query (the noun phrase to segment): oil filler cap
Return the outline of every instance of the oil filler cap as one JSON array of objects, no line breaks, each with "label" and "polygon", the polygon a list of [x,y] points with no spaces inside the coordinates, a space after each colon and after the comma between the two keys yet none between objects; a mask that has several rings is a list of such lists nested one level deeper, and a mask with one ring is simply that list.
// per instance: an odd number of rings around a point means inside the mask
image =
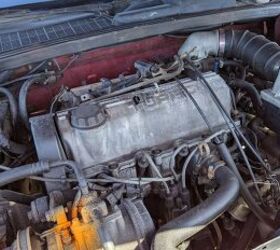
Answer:
[{"label": "oil filler cap", "polygon": [[78,129],[91,129],[96,128],[103,125],[106,121],[108,116],[107,115],[105,110],[102,106],[95,104],[88,104],[86,105],[82,105],[77,108],[76,109],[71,111],[70,118],[71,126]]}]

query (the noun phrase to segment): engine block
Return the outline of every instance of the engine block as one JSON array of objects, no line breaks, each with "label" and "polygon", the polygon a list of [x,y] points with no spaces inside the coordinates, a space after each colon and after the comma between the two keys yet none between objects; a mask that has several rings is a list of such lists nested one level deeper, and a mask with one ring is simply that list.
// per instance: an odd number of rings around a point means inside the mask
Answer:
[{"label": "engine block", "polygon": [[[32,131],[38,155],[41,160],[55,160],[66,158],[75,160],[81,168],[85,169],[102,164],[112,164],[126,161],[134,158],[138,151],[157,149],[162,150],[174,147],[175,140],[184,139],[191,140],[209,134],[208,128],[192,101],[177,82],[171,82],[165,84],[152,86],[142,90],[99,101],[92,100],[81,104],[77,107],[57,112],[54,118],[47,115],[39,116],[31,118]],[[224,126],[225,122],[206,87],[199,81],[194,81],[188,78],[181,80],[208,118],[212,127],[218,129]],[[215,92],[228,113],[231,111],[231,97],[230,90],[222,78],[214,73],[206,73],[205,77]],[[59,159],[53,159],[54,155]]]}]

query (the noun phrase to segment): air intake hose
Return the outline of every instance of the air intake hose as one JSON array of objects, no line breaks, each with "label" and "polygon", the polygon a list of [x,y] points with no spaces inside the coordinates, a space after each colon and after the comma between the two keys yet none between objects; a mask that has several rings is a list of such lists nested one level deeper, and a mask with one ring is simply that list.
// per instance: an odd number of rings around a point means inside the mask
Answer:
[{"label": "air intake hose", "polygon": [[190,210],[185,213],[169,222],[160,228],[158,232],[156,233],[153,245],[153,249],[156,250],[166,249],[167,250],[175,250],[178,245],[184,241],[189,239],[200,231],[204,229],[208,225],[220,216],[234,203],[239,194],[239,184],[238,180],[228,167],[223,166],[217,168],[215,172],[215,179],[219,187],[209,198]]},{"label": "air intake hose", "polygon": [[192,59],[199,60],[206,58],[210,55],[217,56],[222,56],[228,58],[234,58],[242,60],[244,63],[249,65],[255,73],[267,80],[272,81],[276,80],[280,67],[280,46],[276,43],[269,40],[262,35],[253,33],[249,31],[225,30],[217,30],[215,31],[194,33],[188,38],[179,51],[179,56],[187,56]]},{"label": "air intake hose", "polygon": [[230,30],[225,32],[225,39],[224,56],[228,57],[241,59],[244,63],[250,65],[250,66],[254,72],[268,80],[275,81],[277,77],[280,67],[280,48],[278,44],[267,39],[263,35],[259,35],[248,31],[238,31]]}]

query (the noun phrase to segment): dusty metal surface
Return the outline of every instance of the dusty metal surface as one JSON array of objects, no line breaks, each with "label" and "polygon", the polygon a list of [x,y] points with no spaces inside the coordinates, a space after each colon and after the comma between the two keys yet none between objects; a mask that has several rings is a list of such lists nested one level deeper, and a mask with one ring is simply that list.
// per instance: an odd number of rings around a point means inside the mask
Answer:
[{"label": "dusty metal surface", "polygon": [[[83,104],[77,108],[60,112],[56,116],[56,125],[61,138],[62,143],[68,157],[72,158],[82,167],[86,167],[115,160],[121,157],[132,155],[136,153],[140,150],[149,149],[174,142],[175,139],[186,138],[191,139],[209,132],[207,127],[191,100],[187,98],[179,85],[173,82],[163,85],[158,88],[154,87],[102,101]],[[215,128],[220,128],[225,122],[212,99],[209,93],[202,83],[187,79],[183,79],[184,84],[207,116],[211,125]],[[230,112],[231,106],[231,98],[229,89],[221,77],[213,73],[207,73],[206,77],[228,112]],[[54,140],[56,137],[40,139],[45,132],[45,128],[37,125],[43,122],[46,116],[31,118],[31,125],[37,129],[33,131],[33,136],[37,138],[35,142],[36,146],[44,154],[51,150],[48,140]]]}]

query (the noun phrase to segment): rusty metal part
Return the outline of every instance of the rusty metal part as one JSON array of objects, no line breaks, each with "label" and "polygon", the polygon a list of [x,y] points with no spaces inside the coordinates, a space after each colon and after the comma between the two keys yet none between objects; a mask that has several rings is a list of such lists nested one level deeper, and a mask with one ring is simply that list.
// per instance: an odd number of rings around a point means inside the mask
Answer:
[{"label": "rusty metal part", "polygon": [[67,215],[68,210],[63,207],[64,206],[60,206],[47,212],[46,215],[47,220],[51,222],[56,222],[56,226],[50,230],[46,231],[42,236],[46,238],[47,244],[47,249],[52,250],[68,249],[83,250],[100,249],[100,242],[96,225],[92,220],[90,223],[84,223],[82,219],[77,218],[77,217],[72,220],[68,220]]}]

